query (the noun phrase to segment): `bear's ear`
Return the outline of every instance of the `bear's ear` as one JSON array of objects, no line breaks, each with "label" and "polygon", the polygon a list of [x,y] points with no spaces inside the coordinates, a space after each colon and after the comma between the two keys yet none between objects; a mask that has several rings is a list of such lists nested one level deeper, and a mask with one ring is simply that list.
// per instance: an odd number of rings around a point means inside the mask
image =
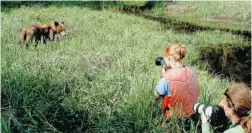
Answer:
[{"label": "bear's ear", "polygon": [[64,25],[64,21],[60,22]]},{"label": "bear's ear", "polygon": [[56,21],[54,21],[54,25],[57,26],[60,24]]}]

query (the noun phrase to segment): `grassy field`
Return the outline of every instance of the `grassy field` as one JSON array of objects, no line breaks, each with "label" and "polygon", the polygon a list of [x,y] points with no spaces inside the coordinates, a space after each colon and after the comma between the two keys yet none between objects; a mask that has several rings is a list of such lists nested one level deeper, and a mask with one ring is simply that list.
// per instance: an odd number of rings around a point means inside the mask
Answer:
[{"label": "grassy field", "polygon": [[166,17],[172,19],[173,19],[184,22],[188,22],[199,26],[208,27],[227,29],[236,30],[247,31],[251,31],[251,5],[250,1],[200,1],[202,2],[196,1],[176,1],[174,2],[164,2],[159,4],[154,8],[146,14],[148,14],[153,16]]},{"label": "grassy field", "polygon": [[[184,34],[177,34],[171,30],[164,29],[160,23],[131,15],[106,11],[95,11],[83,8],[75,7],[66,7],[60,8],[52,6],[47,8],[29,7],[23,7],[6,12],[1,12],[1,45],[1,99],[2,109],[1,126],[3,133],[14,132],[156,132],[178,133],[182,132],[182,126],[176,118],[165,121],[161,111],[161,102],[155,102],[153,91],[160,77],[161,68],[154,65],[156,57],[162,56],[162,49],[169,43],[184,43],[187,49],[187,54],[184,60],[184,64],[195,68],[199,77],[201,90],[200,91],[200,102],[208,104],[216,104],[221,97],[230,81],[221,79],[217,76],[210,73],[205,69],[199,69],[199,64],[196,63],[199,57],[197,49],[202,46],[207,45],[213,45],[229,43],[236,44],[243,43],[243,39],[228,33],[217,31],[196,32],[190,35]],[[60,40],[53,42],[49,42],[47,46],[40,44],[36,50],[32,47],[26,49],[24,45],[19,43],[19,30],[25,26],[32,24],[51,23],[55,20],[64,21],[66,25],[68,35]],[[191,132],[197,132],[197,128],[193,128]]]}]

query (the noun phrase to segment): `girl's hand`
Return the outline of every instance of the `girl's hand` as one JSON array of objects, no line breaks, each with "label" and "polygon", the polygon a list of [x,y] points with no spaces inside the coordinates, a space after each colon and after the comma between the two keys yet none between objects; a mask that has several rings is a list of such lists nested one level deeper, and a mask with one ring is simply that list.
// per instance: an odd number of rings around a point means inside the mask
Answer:
[{"label": "girl's hand", "polygon": [[208,123],[208,119],[203,110],[200,111],[202,124],[204,123]]},{"label": "girl's hand", "polygon": [[159,100],[161,96],[160,95],[155,89],[155,93],[154,91],[156,100]]},{"label": "girl's hand", "polygon": [[166,71],[165,64],[162,68],[162,74]]}]

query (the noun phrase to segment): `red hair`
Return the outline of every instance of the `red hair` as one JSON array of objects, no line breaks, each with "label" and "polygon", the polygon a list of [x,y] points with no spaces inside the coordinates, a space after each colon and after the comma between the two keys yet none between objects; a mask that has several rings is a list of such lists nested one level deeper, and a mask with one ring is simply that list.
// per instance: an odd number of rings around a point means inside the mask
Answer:
[{"label": "red hair", "polygon": [[185,56],[186,52],[185,46],[182,44],[171,44],[169,45],[165,48],[163,52],[166,57],[171,56],[177,61],[178,61],[182,60]]}]

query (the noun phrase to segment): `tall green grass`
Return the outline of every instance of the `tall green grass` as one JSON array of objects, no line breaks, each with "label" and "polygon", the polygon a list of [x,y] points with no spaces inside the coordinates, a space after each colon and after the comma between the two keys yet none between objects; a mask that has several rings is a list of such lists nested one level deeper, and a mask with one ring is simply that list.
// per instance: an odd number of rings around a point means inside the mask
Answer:
[{"label": "tall green grass", "polygon": [[174,1],[172,2],[163,2],[156,5],[155,6],[151,11],[147,12],[146,13],[153,16],[157,16],[171,18],[179,21],[186,22],[200,26],[206,27],[221,28],[233,30],[247,31],[251,31],[251,5],[249,1],[189,1]]},{"label": "tall green grass", "polygon": [[[10,104],[9,109],[2,111],[1,126],[3,132],[163,132],[176,133],[183,132],[181,124],[177,118],[166,120],[162,114],[160,101],[156,102],[154,99],[154,89],[160,77],[161,68],[154,65],[154,61],[158,56],[162,56],[162,51],[167,43],[184,43],[187,49],[187,53],[184,63],[195,68],[198,74],[201,88],[199,101],[208,104],[216,104],[221,97],[229,81],[221,79],[217,76],[210,73],[206,70],[197,68],[200,65],[194,62],[199,58],[197,48],[206,45],[214,45],[231,42],[235,44],[243,43],[243,39],[230,34],[217,31],[207,32],[197,32],[191,35],[181,34],[177,34],[171,30],[164,29],[161,24],[132,15],[128,15],[120,13],[114,13],[107,11],[92,11],[84,8],[72,7],[68,7],[60,8],[52,6],[47,8],[33,8],[23,7],[6,12],[2,12],[1,19],[1,29],[2,33],[1,40],[1,75],[2,105]],[[31,24],[51,23],[55,20],[64,21],[66,25],[67,36],[58,41],[50,42],[45,46],[41,43],[36,50],[32,45],[28,50],[18,41],[19,29]],[[195,128],[190,132],[196,132]]]}]

